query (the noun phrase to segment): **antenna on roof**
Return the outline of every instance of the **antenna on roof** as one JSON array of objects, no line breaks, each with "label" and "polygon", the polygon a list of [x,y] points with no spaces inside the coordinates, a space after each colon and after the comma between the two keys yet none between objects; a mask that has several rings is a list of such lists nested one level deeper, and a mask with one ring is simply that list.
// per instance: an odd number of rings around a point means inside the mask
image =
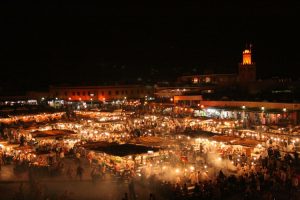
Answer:
[{"label": "antenna on roof", "polygon": [[251,53],[252,50],[252,44],[250,42],[249,49]]}]

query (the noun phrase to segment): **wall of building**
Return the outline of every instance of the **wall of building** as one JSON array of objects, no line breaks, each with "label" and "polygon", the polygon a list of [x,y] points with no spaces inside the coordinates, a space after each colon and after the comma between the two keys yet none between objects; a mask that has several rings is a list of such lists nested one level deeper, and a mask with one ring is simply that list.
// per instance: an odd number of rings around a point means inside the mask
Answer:
[{"label": "wall of building", "polygon": [[241,83],[252,82],[256,81],[256,66],[253,62],[253,64],[240,64],[239,67],[239,82]]},{"label": "wall of building", "polygon": [[185,105],[193,106],[197,106],[203,99],[201,95],[186,96],[182,95],[184,96],[174,96],[174,104]]},{"label": "wall of building", "polygon": [[30,91],[26,93],[26,95],[29,99],[33,99],[40,100],[44,98],[48,98],[49,96],[49,92],[40,92],[34,91]]},{"label": "wall of building", "polygon": [[174,103],[177,103],[179,101],[199,101],[203,100],[202,96],[200,95],[194,95],[192,96],[174,96]]},{"label": "wall of building", "polygon": [[244,106],[247,108],[259,108],[263,107],[267,110],[268,109],[279,109],[281,110],[285,108],[290,111],[295,110],[300,111],[300,103],[281,103],[263,102],[258,102],[240,101],[201,101],[201,105],[203,105],[207,107],[240,107]]},{"label": "wall of building", "polygon": [[234,74],[209,74],[205,75],[198,75],[186,76],[182,76],[178,78],[178,82],[188,83],[193,84],[213,84],[222,85],[224,86],[232,84],[236,82],[237,80],[238,75]]},{"label": "wall of building", "polygon": [[49,93],[52,98],[58,98],[68,100],[83,100],[81,101],[98,100],[102,101],[105,100],[110,100],[127,98],[130,99],[143,98],[146,96],[153,96],[153,87],[148,86],[136,85],[122,85],[118,86],[97,86],[75,87],[50,87]]}]

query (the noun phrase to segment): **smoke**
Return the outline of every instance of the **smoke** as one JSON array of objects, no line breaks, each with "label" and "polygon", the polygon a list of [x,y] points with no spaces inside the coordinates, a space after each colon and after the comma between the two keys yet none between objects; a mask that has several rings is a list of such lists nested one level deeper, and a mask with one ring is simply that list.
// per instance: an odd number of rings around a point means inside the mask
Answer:
[{"label": "smoke", "polygon": [[208,165],[209,165],[216,171],[222,170],[225,174],[228,174],[234,171],[236,171],[236,167],[230,160],[226,158],[222,158],[222,156],[216,152],[214,151],[207,153],[207,157]]}]

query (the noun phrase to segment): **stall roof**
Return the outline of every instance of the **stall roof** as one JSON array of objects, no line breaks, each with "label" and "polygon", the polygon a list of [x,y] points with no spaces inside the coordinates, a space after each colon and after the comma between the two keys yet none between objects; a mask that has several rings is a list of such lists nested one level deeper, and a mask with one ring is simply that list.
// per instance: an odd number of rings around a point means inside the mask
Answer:
[{"label": "stall roof", "polygon": [[67,130],[61,130],[55,129],[53,130],[37,131],[32,132],[33,137],[44,137],[59,136],[74,134],[77,134],[73,131]]},{"label": "stall roof", "polygon": [[159,149],[157,148],[139,145],[129,144],[123,144],[104,142],[90,142],[92,143],[87,143],[81,146],[91,150],[103,152],[111,155],[123,157],[124,156],[138,154],[147,153],[149,150],[154,151],[158,151]]}]

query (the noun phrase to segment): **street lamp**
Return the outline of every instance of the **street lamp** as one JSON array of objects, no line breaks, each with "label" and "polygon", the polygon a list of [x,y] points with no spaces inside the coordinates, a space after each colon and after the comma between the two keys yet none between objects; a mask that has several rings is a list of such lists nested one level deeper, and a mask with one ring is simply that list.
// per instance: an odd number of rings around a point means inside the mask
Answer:
[{"label": "street lamp", "polygon": [[243,109],[242,114],[243,125],[245,129],[247,123],[246,122],[246,116],[245,112],[246,106],[243,105],[242,108]]},{"label": "street lamp", "polygon": [[261,107],[262,112],[261,115],[261,121],[262,119],[261,124],[264,125],[265,124],[264,115],[264,113],[265,107]]}]

